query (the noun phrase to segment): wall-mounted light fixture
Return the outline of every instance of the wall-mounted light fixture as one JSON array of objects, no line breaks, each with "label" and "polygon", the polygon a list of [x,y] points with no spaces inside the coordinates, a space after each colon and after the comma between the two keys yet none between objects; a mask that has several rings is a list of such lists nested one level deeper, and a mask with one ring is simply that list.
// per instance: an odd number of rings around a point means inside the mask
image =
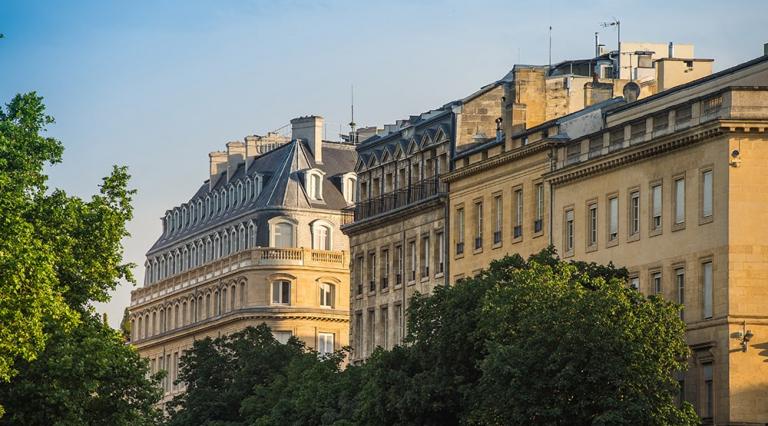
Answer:
[{"label": "wall-mounted light fixture", "polygon": [[742,331],[737,332],[732,335],[734,339],[738,340],[743,352],[746,352],[750,341],[754,336],[754,335],[751,331],[746,329],[746,321],[744,321],[742,327]]}]

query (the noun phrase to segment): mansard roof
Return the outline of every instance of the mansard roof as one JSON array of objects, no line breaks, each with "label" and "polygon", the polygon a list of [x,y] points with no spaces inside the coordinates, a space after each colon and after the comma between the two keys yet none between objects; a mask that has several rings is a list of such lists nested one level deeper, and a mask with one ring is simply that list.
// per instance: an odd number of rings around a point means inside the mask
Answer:
[{"label": "mansard roof", "polygon": [[[322,163],[316,163],[311,150],[306,142],[294,140],[254,159],[246,172],[244,162],[240,164],[227,182],[226,171],[216,180],[216,184],[211,189],[207,179],[196,191],[191,200],[202,199],[229,187],[230,183],[235,185],[247,177],[253,178],[259,175],[262,179],[262,189],[256,200],[250,199],[244,205],[229,209],[223,214],[185,228],[170,235],[160,237],[147,253],[151,253],[159,249],[179,242],[202,232],[207,232],[253,210],[266,209],[307,209],[340,210],[348,205],[339,187],[332,182],[331,177],[354,171],[357,154],[352,146],[336,142],[323,141]],[[310,169],[318,169],[324,173],[322,201],[310,199],[305,187],[304,172]]]}]

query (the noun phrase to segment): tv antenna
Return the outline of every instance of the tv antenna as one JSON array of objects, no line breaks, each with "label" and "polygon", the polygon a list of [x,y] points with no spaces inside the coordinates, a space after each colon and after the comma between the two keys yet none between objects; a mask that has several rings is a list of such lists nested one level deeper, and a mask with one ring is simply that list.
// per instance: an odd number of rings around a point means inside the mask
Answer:
[{"label": "tv antenna", "polygon": [[617,29],[617,65],[614,74],[616,78],[620,78],[621,62],[621,40],[620,25],[620,21],[613,16],[613,21],[607,22],[602,22],[600,25],[605,28],[615,26]]}]

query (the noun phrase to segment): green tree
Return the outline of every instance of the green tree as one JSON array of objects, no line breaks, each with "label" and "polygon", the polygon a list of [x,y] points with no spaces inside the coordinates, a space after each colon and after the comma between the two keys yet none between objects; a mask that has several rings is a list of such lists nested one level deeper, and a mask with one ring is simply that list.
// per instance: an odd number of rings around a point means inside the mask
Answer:
[{"label": "green tree", "polygon": [[54,139],[42,135],[47,125],[53,123],[53,119],[46,115],[42,99],[34,93],[18,95],[0,111],[0,236],[0,296],[0,381],[8,381],[16,372],[13,365],[17,359],[32,361],[44,347],[48,335],[44,331],[46,319],[54,320],[62,328],[72,327],[77,322],[77,315],[66,302],[58,282],[56,252],[46,239],[42,238],[33,218],[37,215],[40,199],[45,199],[45,183],[47,178],[43,171],[45,165],[60,162],[63,150],[62,145]]},{"label": "green tree", "polygon": [[133,349],[125,345],[119,334],[103,323],[92,307],[91,302],[109,300],[109,293],[123,280],[132,282],[131,265],[122,262],[122,239],[128,236],[125,225],[132,217],[131,199],[134,191],[128,189],[129,176],[125,167],[114,167],[111,174],[102,181],[99,193],[86,200],[70,196],[60,190],[48,191],[43,166],[60,161],[63,146],[58,141],[40,135],[53,120],[45,114],[42,99],[33,93],[16,96],[0,114],[0,233],[5,237],[0,240],[0,380],[0,404],[9,411],[0,424],[150,424],[157,420],[158,411],[152,406],[161,398],[155,378],[147,380],[148,366]]},{"label": "green tree", "polygon": [[124,309],[124,313],[120,323],[120,331],[125,341],[130,341],[131,333],[131,325],[128,308],[127,307]]},{"label": "green tree", "polygon": [[249,327],[241,331],[214,339],[208,338],[196,341],[191,349],[180,358],[179,382],[184,382],[187,387],[184,393],[176,397],[166,405],[170,416],[169,425],[238,425],[245,424],[240,411],[241,403],[254,392],[256,386],[268,386],[278,375],[282,374],[288,364],[294,359],[300,356],[307,350],[298,339],[293,338],[286,344],[281,344],[275,340],[268,326],[262,324],[257,327]]}]

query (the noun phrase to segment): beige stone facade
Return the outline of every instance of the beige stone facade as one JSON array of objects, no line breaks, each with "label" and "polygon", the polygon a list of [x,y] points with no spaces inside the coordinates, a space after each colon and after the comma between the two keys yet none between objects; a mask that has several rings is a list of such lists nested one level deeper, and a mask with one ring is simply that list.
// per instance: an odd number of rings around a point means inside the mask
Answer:
[{"label": "beige stone facade", "polygon": [[[474,274],[494,259],[510,253],[531,254],[552,243],[563,258],[626,265],[631,275],[630,284],[646,294],[659,294],[684,306],[683,314],[692,355],[688,372],[679,376],[684,398],[692,403],[706,424],[756,424],[768,423],[768,253],[768,231],[765,210],[768,205],[768,165],[768,57],[763,57],[634,103],[601,103],[599,115],[588,109],[514,134],[502,143],[492,142],[476,147],[474,151],[456,155],[455,170],[443,177],[449,185],[450,272],[452,280]],[[462,231],[467,242],[483,231],[481,248],[457,253]],[[754,335],[744,351],[738,334],[748,330]],[[475,213],[480,202],[488,216],[480,224]],[[500,241],[487,241],[485,236],[498,232]]]},{"label": "beige stone facade", "polygon": [[502,83],[498,82],[485,87],[469,97],[388,127],[389,132],[363,141],[357,149],[359,157],[356,169],[360,191],[360,201],[354,207],[354,221],[344,226],[343,230],[350,238],[352,286],[351,301],[351,343],[354,363],[367,358],[377,346],[389,348],[402,342],[406,327],[405,315],[409,299],[416,293],[429,294],[435,286],[447,284],[446,236],[446,187],[438,178],[448,170],[454,142],[460,149],[467,149],[494,137],[501,112]]},{"label": "beige stone facade", "polygon": [[353,145],[321,140],[323,118],[312,116],[293,119],[293,138],[287,141],[273,134],[263,137],[249,137],[243,142],[228,142],[227,152],[211,153],[210,177],[187,203],[169,210],[163,220],[163,233],[147,254],[145,287],[132,291],[130,311],[132,330],[131,343],[150,361],[151,372],[168,371],[163,384],[166,399],[185,389],[174,383],[179,373],[179,359],[198,339],[222,336],[266,322],[281,343],[293,335],[323,355],[349,345],[349,241],[339,228],[350,219],[343,209],[355,202],[356,177],[353,171],[356,155]]}]

